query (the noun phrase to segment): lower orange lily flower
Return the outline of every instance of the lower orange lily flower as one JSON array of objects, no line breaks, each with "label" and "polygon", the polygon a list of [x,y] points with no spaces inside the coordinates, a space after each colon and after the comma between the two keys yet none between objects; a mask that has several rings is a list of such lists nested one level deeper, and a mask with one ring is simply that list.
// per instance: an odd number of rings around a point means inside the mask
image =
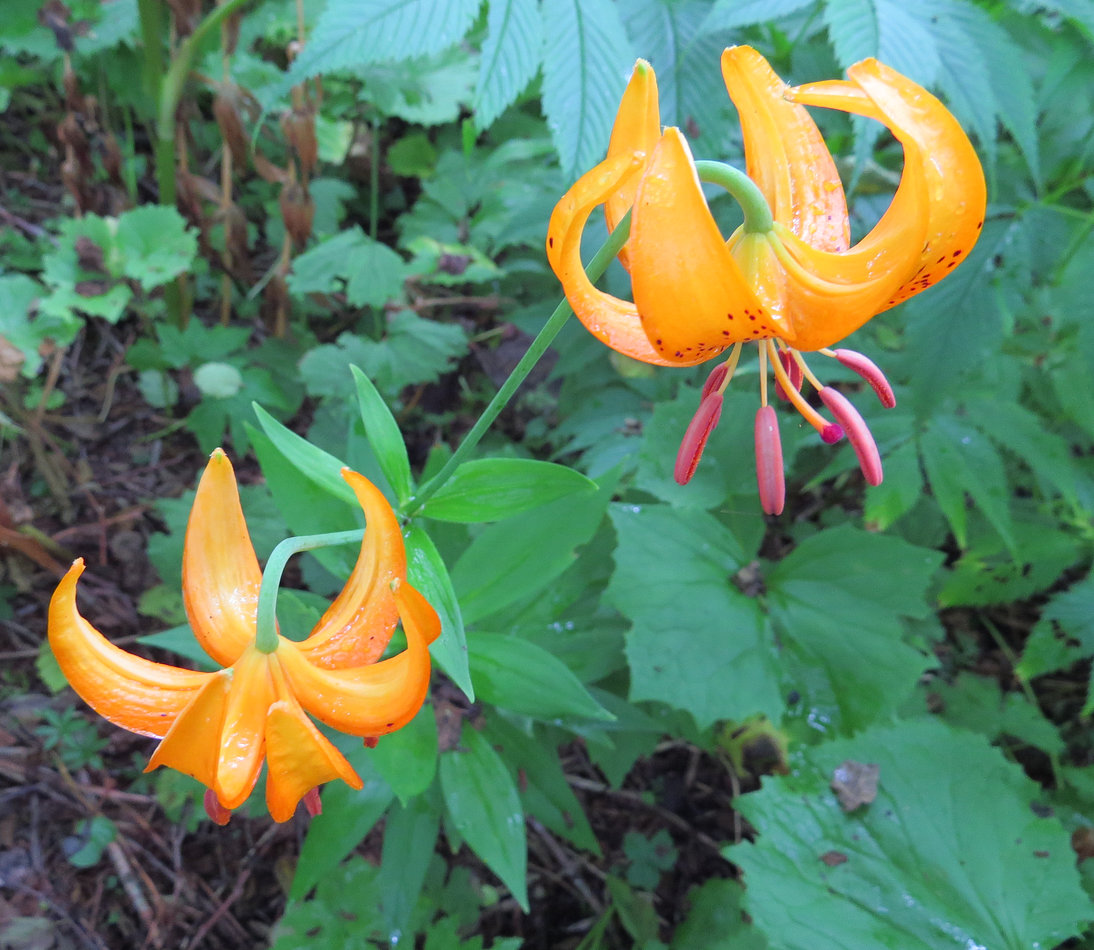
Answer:
[{"label": "lower orange lily flower", "polygon": [[[205,803],[211,817],[222,825],[253,789],[265,760],[269,765],[265,794],[271,816],[278,822],[289,820],[302,798],[314,814],[318,808],[317,786],[339,777],[356,789],[363,784],[348,761],[318,729],[307,713],[336,729],[372,741],[409,723],[425,700],[430,674],[429,645],[441,632],[434,608],[406,580],[405,550],[397,518],[383,495],[363,476],[344,468],[343,472],[368,520],[357,564],[348,582],[306,641],[294,642],[278,635],[270,653],[258,648],[256,619],[261,573],[241,509],[234,473],[227,456],[216,449],[199,483],[185,538],[183,580],[185,608],[199,642],[223,669],[212,673],[196,672],[140,658],[113,645],[81,616],[76,605],[76,584],[85,567],[78,559],[55,590],[49,609],[48,640],[64,674],[77,693],[106,719],[132,732],[161,738],[146,770],[165,765],[190,775],[208,787]],[[405,651],[377,663],[400,619],[407,639]]]},{"label": "lower orange lily flower", "polygon": [[[756,50],[742,46],[724,50],[721,66],[727,89],[740,114],[748,177],[715,176],[743,202],[746,222],[726,240],[711,215],[689,147],[677,128],[660,129],[655,71],[639,60],[619,107],[606,160],[581,177],[556,206],[549,225],[546,254],[577,317],[603,343],[632,358],[656,365],[693,366],[731,349],[730,359],[712,375],[677,461],[676,480],[687,482],[720,415],[722,398],[745,342],[757,342],[760,350],[761,406],[756,425],[758,475],[765,512],[780,513],[784,495],[776,421],[767,401],[767,364],[772,366],[778,395],[790,401],[828,443],[847,434],[868,482],[881,482],[881,463],[865,422],[841,393],[821,384],[801,355],[812,350],[836,358],[871,384],[886,407],[896,404],[880,369],[860,353],[829,349],[874,316],[941,280],[966,256],[982,229],[987,198],[982,168],[967,136],[939,100],[904,76],[871,58],[849,68],[847,80],[788,87]],[[822,136],[802,104],[837,109],[883,122],[904,148],[904,169],[891,205],[874,228],[852,247],[843,185]],[[631,274],[633,303],[597,290],[585,273],[580,256],[581,236],[591,211],[603,204],[610,228],[631,210],[630,234],[620,258]],[[836,421],[826,419],[799,394],[804,376]]]}]

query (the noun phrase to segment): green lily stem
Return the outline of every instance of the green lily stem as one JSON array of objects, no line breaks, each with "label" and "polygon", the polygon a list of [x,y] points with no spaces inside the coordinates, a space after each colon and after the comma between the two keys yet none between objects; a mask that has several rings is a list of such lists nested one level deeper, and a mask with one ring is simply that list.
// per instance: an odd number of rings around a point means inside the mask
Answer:
[{"label": "green lily stem", "polygon": [[741,206],[744,214],[743,230],[749,233],[763,233],[773,229],[773,216],[767,201],[760,189],[744,172],[724,163],[709,161],[696,161],[695,166],[701,181],[716,184],[726,189]]},{"label": "green lily stem", "polygon": [[[404,513],[409,517],[420,511],[426,503],[447,480],[479,442],[552,343],[573,312],[564,298],[556,308],[514,369],[445,465],[411,500]],[[585,268],[591,282],[599,279],[626,242],[630,231],[630,213],[629,210]]]},{"label": "green lily stem", "polygon": [[269,654],[277,650],[279,638],[276,621],[276,600],[283,571],[290,557],[300,552],[339,544],[360,543],[363,535],[362,529],[348,531],[295,537],[280,542],[269,557],[263,572],[257,607],[257,630],[255,648],[261,652]]}]

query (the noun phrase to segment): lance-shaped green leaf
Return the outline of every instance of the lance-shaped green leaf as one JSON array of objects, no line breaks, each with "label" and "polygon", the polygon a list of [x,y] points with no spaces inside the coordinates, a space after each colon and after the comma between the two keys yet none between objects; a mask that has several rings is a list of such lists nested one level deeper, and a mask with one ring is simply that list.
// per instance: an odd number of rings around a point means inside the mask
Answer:
[{"label": "lance-shaped green leaf", "polygon": [[368,756],[379,774],[384,777],[403,806],[425,791],[431,784],[436,774],[438,751],[438,735],[433,705],[424,704],[412,721],[402,728],[382,738]]},{"label": "lance-shaped green leaf", "polygon": [[557,500],[532,511],[527,511],[481,530],[453,567],[452,575],[466,622],[471,625],[508,605],[542,590],[574,561],[576,549],[590,540],[598,529],[620,473],[612,472],[600,477],[598,491]]},{"label": "lance-shaped green leaf", "polygon": [[410,802],[391,808],[385,823],[381,862],[383,873],[379,878],[381,910],[392,944],[397,943],[397,936],[408,930],[412,914],[425,880],[427,870],[435,848],[440,822],[439,802],[436,795],[419,795]]},{"label": "lance-shaped green leaf", "polygon": [[610,720],[615,718],[595,700],[562,661],[536,644],[518,637],[499,634],[476,633],[469,639],[470,666],[479,699],[511,711],[545,721],[552,721],[568,718]]},{"label": "lance-shaped green leaf", "polygon": [[558,464],[528,459],[499,458],[468,461],[460,465],[449,479],[425,505],[421,513],[437,520],[471,523],[501,520],[529,509],[575,494],[589,494],[596,491],[596,483],[579,472]]},{"label": "lance-shaped green leaf", "polygon": [[366,374],[357,367],[352,365],[351,370],[354,378],[362,422],[368,439],[382,471],[395,493],[400,506],[405,505],[414,489],[406,446],[397,422],[383,398]]},{"label": "lance-shaped green leaf", "polygon": [[[982,737],[952,729],[929,718],[876,728],[850,739],[829,742],[806,751],[791,776],[766,780],[761,791],[738,798],[738,806],[757,831],[756,842],[727,848],[727,856],[745,871],[744,905],[755,925],[783,950],[846,950],[850,947],[983,948],[1014,950],[1053,946],[1079,933],[1094,915],[1094,905],[1081,888],[1068,833],[1037,804],[1042,790]],[[878,766],[876,798],[845,812],[830,785],[845,762]]]},{"label": "lance-shaped green leaf", "polygon": [[464,726],[459,747],[441,755],[440,778],[446,808],[452,824],[474,852],[497,874],[526,913],[528,909],[526,873],[527,853],[524,817],[514,782],[501,758],[484,736],[472,728]]},{"label": "lance-shaped green leaf", "polygon": [[255,403],[253,409],[263,430],[275,448],[279,451],[312,482],[323,491],[340,499],[351,505],[357,505],[352,489],[340,475],[344,463],[290,430]]},{"label": "lance-shaped green leaf", "polygon": [[405,533],[408,579],[424,595],[440,616],[442,624],[442,635],[430,647],[430,654],[443,670],[463,691],[471,702],[475,697],[468,666],[468,651],[461,609],[445,564],[433,542],[419,522],[411,523]]}]

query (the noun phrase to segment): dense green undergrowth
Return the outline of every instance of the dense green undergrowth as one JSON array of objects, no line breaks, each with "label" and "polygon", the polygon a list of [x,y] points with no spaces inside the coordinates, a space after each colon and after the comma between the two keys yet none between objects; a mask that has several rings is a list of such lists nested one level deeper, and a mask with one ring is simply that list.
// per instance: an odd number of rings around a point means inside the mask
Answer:
[{"label": "dense green undergrowth", "polygon": [[[734,799],[749,834],[721,843],[725,876],[696,882],[680,925],[657,902],[658,850],[632,838],[637,873],[608,867],[601,911],[582,936],[581,948],[1050,948],[1081,935],[1094,915],[1089,841],[1094,827],[1093,658],[1094,310],[1088,289],[1094,253],[1094,8],[1084,2],[725,0],[334,0],[302,3],[303,44],[296,3],[272,0],[243,5],[234,48],[213,28],[194,42],[176,124],[167,69],[156,82],[142,29],[178,60],[188,31],[132,0],[74,0],[69,14],[16,0],[0,25],[0,105],[8,119],[0,136],[3,167],[66,188],[55,215],[43,221],[21,193],[8,193],[5,208],[21,222],[0,233],[0,439],[18,443],[37,407],[66,411],[50,362],[96,324],[128,326],[127,360],[145,400],[190,433],[201,451],[254,452],[266,479],[242,498],[262,558],[282,536],[352,528],[355,506],[337,472],[343,462],[372,477],[405,516],[411,578],[442,614],[433,705],[373,749],[342,743],[365,787],[329,786],[305,837],[274,948],[380,946],[418,934],[427,948],[475,947],[479,909],[505,899],[529,909],[525,816],[595,862],[601,850],[557,753],[577,741],[613,787],[667,734],[714,755],[739,779],[748,737],[773,737],[778,750],[759,789]],[[716,65],[722,47],[745,41],[759,48],[793,82],[829,77],[873,54],[940,94],[974,138],[988,175],[989,217],[972,256],[941,285],[874,320],[853,339],[890,374],[898,408],[869,415],[886,467],[882,485],[866,489],[849,446],[834,451],[784,422],[788,511],[774,520],[759,510],[751,452],[756,364],[741,368],[699,471],[686,488],[671,477],[679,439],[698,403],[701,370],[659,370],[615,358],[573,321],[557,337],[549,377],[518,395],[514,410],[424,506],[417,500],[513,363],[509,348],[540,330],[561,295],[542,253],[547,219],[562,190],[603,155],[615,108],[635,56],[651,60],[662,86],[662,121],[684,127],[697,155],[743,164],[739,128]],[[858,234],[875,222],[892,194],[901,148],[868,122],[817,113],[843,173]],[[178,568],[189,497],[155,502],[171,533],[153,536],[149,554],[163,582],[144,596],[142,610],[173,628],[149,641],[203,659],[181,620]],[[282,629],[305,632],[353,565],[340,547],[304,559],[305,590],[280,597]],[[79,725],[62,718],[42,726],[70,765],[102,765]],[[497,876],[492,884],[445,859],[464,844]],[[355,846],[383,821],[382,861],[368,862]],[[438,735],[441,681],[459,724]],[[154,203],[170,179],[179,209]]]}]

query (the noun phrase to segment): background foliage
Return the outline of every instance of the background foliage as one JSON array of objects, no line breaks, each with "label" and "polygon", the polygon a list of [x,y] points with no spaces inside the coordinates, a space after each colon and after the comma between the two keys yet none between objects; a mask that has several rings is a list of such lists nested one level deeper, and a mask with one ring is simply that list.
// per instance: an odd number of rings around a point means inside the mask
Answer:
[{"label": "background foliage", "polygon": [[[245,7],[233,52],[211,30],[197,46],[179,120],[179,210],[153,203],[153,88],[126,80],[147,66],[147,9],[130,0],[73,2],[64,26],[43,27],[37,0],[13,0],[0,27],[0,107],[17,117],[41,105],[76,119],[87,143],[43,127],[16,152],[44,178],[68,152],[79,173],[63,208],[39,226],[20,194],[8,194],[0,260],[0,437],[5,448],[34,445],[43,411],[64,412],[60,356],[82,336],[127,330],[126,362],[140,393],[199,454],[226,442],[238,459],[253,451],[266,478],[243,495],[262,557],[280,535],[343,529],[355,509],[337,472],[344,461],[376,480],[406,517],[410,574],[444,619],[431,706],[373,750],[343,746],[366,785],[324,789],[324,814],[308,825],[271,947],[374,947],[411,938],[428,948],[482,946],[481,917],[502,906],[514,913],[493,947],[540,946],[519,922],[550,875],[527,862],[530,827],[595,875],[567,946],[594,947],[1079,947],[1093,914],[1093,658],[1094,314],[1088,287],[1094,260],[1094,7],[1088,1],[964,0],[487,0],[265,0]],[[854,344],[887,368],[899,408],[869,416],[885,460],[884,484],[866,489],[849,446],[834,453],[783,424],[790,501],[780,520],[761,516],[751,463],[752,368],[743,367],[697,477],[683,489],[670,476],[677,443],[697,403],[702,373],[624,365],[573,324],[479,450],[423,507],[415,501],[560,297],[541,250],[550,208],[575,176],[601,158],[625,79],[636,55],[657,69],[664,122],[683,126],[698,157],[743,163],[738,127],[716,64],[724,45],[755,44],[790,82],[830,77],[861,57],[877,56],[941,95],[975,139],[989,180],[989,216],[976,250],[947,281],[859,330]],[[672,899],[660,882],[698,831],[683,819],[649,836],[630,829],[619,864],[608,861],[565,766],[576,748],[614,791],[667,740],[716,762],[737,823],[715,843],[717,867],[692,877],[686,902]],[[856,233],[863,233],[889,203],[901,150],[867,122],[817,114],[848,183]],[[152,536],[148,554],[163,581],[141,604],[163,626],[179,623],[178,558],[189,499],[156,502],[169,534]],[[340,547],[303,559],[303,590],[280,598],[282,628],[306,631],[351,565]],[[80,722],[54,716],[39,727],[69,768],[105,768]],[[247,135],[229,175],[217,178],[218,157],[231,147],[230,124],[214,121],[215,101],[230,102]],[[852,799],[838,776],[847,762],[877,765],[877,782]],[[115,830],[98,822],[77,860],[93,867]],[[193,657],[195,645],[177,628],[148,640]],[[312,123],[316,160],[291,130],[298,114]],[[93,105],[63,90],[66,70],[98,97]]]}]

